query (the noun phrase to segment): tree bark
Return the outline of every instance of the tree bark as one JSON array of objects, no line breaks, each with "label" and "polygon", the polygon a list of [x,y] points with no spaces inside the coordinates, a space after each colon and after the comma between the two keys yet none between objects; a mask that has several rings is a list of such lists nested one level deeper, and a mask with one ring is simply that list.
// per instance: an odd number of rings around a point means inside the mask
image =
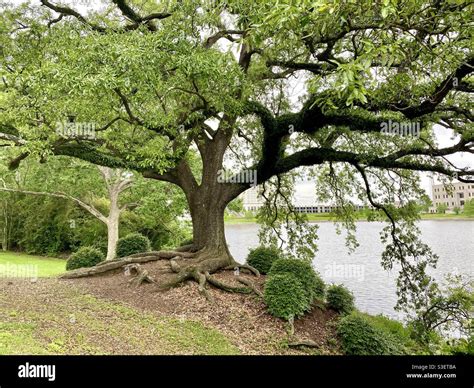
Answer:
[{"label": "tree bark", "polygon": [[108,238],[107,255],[106,260],[113,260],[116,256],[116,252],[119,235],[119,224],[120,210],[115,202],[115,204],[111,203],[109,215],[107,219],[107,228]]},{"label": "tree bark", "polygon": [[190,209],[193,227],[193,243],[196,249],[200,250],[204,249],[218,253],[229,254],[225,236],[224,217],[224,210],[226,205],[216,199],[213,200],[207,196],[198,196],[190,205]]}]

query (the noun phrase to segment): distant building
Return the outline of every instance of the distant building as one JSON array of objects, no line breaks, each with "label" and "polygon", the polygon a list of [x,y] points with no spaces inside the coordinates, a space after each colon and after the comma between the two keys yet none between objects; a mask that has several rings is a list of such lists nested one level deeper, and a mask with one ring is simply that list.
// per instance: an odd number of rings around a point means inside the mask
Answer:
[{"label": "distant building", "polygon": [[[446,186],[442,184],[435,184],[432,182],[431,188],[433,205],[430,209],[430,213],[435,213],[439,205],[446,205],[448,211],[452,212],[456,208],[462,209],[467,201],[474,199],[474,184],[470,184],[461,182],[454,183]],[[448,189],[445,188],[452,188],[452,191]]]},{"label": "distant building", "polygon": [[[336,206],[330,203],[324,203],[318,202],[315,193],[314,186],[304,188],[300,185],[297,189],[295,194],[292,200],[292,204],[296,212],[303,213],[328,213],[333,212],[336,208]],[[257,212],[264,204],[264,198],[260,195],[262,189],[257,186],[249,189],[241,195],[244,211],[248,211]],[[358,207],[360,210],[364,208],[362,205]]]},{"label": "distant building", "polygon": [[244,192],[241,196],[243,204],[244,211],[250,211],[254,212],[259,210],[264,204],[264,198],[260,194],[260,189],[257,185],[256,187],[252,187]]}]

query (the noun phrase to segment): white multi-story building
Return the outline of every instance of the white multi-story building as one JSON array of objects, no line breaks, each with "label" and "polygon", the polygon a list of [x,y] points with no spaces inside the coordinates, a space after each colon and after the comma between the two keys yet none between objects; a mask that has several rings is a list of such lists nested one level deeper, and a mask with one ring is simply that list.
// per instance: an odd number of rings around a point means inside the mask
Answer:
[{"label": "white multi-story building", "polygon": [[430,212],[435,212],[439,205],[446,205],[448,211],[453,211],[453,209],[458,208],[462,209],[467,201],[474,199],[474,183],[468,183],[458,182],[446,186],[442,184],[434,184],[432,181],[431,190],[433,206],[430,208]]},{"label": "white multi-story building", "polygon": [[[336,209],[332,203],[323,203],[318,201],[314,187],[314,182],[308,182],[306,183],[301,183],[296,185],[295,195],[293,196],[292,203],[296,212],[307,213],[329,213]],[[243,206],[244,210],[255,212],[259,210],[264,204],[264,199],[260,194],[261,188],[257,186],[247,190],[242,194]],[[358,208],[362,209],[363,205]]]},{"label": "white multi-story building", "polygon": [[257,185],[245,191],[241,196],[243,203],[243,207],[245,211],[252,211],[254,212],[259,210],[264,204],[264,198],[260,194],[260,189]]}]

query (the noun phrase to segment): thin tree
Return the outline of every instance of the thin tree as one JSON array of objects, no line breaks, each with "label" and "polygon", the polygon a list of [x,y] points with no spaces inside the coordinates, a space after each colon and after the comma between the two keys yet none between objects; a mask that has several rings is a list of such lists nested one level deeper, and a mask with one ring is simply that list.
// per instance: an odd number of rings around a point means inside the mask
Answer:
[{"label": "thin tree", "polygon": [[116,250],[119,237],[119,231],[120,215],[123,210],[134,205],[133,203],[129,203],[122,205],[119,204],[120,195],[125,191],[131,187],[133,183],[132,174],[120,169],[113,169],[101,166],[97,166],[106,186],[108,196],[109,204],[108,214],[105,214],[99,210],[92,204],[68,194],[60,192],[43,192],[24,190],[17,188],[9,188],[5,186],[5,182],[3,181],[4,187],[0,187],[0,191],[52,197],[65,199],[73,201],[97,219],[106,225],[107,229],[107,253],[106,260],[113,260],[116,256]]}]

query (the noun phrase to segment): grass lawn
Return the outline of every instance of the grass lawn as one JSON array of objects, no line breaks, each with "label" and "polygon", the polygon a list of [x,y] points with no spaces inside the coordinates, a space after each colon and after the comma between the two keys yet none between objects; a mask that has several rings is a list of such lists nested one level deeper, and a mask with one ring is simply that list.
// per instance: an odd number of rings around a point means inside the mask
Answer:
[{"label": "grass lawn", "polygon": [[[153,315],[124,304],[96,298],[69,284],[65,284],[52,277],[65,271],[66,261],[55,258],[34,256],[15,252],[0,252],[0,355],[23,354],[53,355],[62,354],[238,354],[239,350],[220,332],[198,321]],[[11,279],[14,271],[23,271],[26,268],[35,270],[33,274],[20,274],[15,277],[31,278],[36,277],[45,278],[32,283],[26,279]]]},{"label": "grass lawn", "polygon": [[[46,277],[55,276],[66,271],[65,270],[66,261],[62,259],[53,258],[28,255],[23,253],[9,252],[0,252],[0,277],[24,277],[23,273],[30,274],[25,277]],[[36,275],[31,276],[32,273]]]},{"label": "grass lawn", "polygon": [[4,285],[0,279],[0,349],[0,355],[22,355],[27,354],[50,355],[73,354],[207,354],[211,355],[238,354],[239,350],[219,331],[200,322],[189,319],[180,319],[156,315],[139,310],[127,305],[97,298],[69,284],[64,284],[55,279],[41,279],[35,284],[18,279],[9,285]]}]

